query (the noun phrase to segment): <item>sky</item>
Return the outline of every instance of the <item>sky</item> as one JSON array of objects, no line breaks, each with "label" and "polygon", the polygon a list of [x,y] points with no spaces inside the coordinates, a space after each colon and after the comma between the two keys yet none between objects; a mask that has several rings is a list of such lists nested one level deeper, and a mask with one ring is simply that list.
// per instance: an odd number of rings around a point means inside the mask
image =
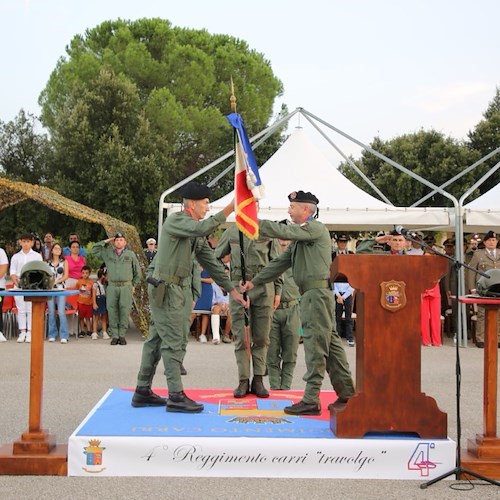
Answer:
[{"label": "sky", "polygon": [[[284,94],[276,103],[276,111],[284,102],[290,111],[302,107],[363,143],[368,144],[377,136],[385,140],[407,133],[433,129],[460,140],[480,121],[500,82],[500,32],[498,28],[500,5],[498,0],[276,0],[253,0],[249,2],[213,0],[0,0],[0,120],[5,122],[14,119],[21,109],[39,116],[38,98],[59,58],[65,57],[65,48],[74,36],[94,27],[107,20],[161,17],[177,26],[228,34],[243,40],[270,61],[274,73],[284,84]],[[359,155],[359,148],[336,134],[327,133],[345,154]],[[309,127],[304,120],[293,117],[289,130],[296,126]]]}]

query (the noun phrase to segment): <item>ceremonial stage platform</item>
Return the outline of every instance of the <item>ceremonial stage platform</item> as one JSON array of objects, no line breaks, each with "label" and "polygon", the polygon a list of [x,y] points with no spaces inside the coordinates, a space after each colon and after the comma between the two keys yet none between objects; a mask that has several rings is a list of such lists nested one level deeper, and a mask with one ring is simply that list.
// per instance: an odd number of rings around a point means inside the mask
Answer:
[{"label": "ceremonial stage platform", "polygon": [[[321,391],[323,413],[319,416],[295,417],[284,414],[283,408],[300,400],[303,391],[271,391],[269,399],[258,399],[251,395],[243,399],[235,399],[229,389],[211,389],[185,390],[188,395],[205,406],[204,412],[197,414],[168,413],[164,407],[133,408],[130,404],[134,389],[113,388],[109,390],[70,437],[68,445],[68,475],[93,477],[106,476],[166,476],[219,477],[321,478],[394,479],[429,480],[447,472],[455,467],[456,443],[449,439],[422,439],[417,436],[398,434],[369,435],[361,439],[338,439],[330,429],[330,415],[327,406],[337,398],[334,392]],[[155,390],[160,396],[167,397],[167,391]]]}]

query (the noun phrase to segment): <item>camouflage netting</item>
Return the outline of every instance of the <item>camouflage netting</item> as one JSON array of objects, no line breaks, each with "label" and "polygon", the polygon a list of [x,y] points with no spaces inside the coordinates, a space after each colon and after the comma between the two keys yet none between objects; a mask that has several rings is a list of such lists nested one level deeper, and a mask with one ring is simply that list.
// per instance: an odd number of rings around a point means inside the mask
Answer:
[{"label": "camouflage netting", "polygon": [[[109,238],[118,232],[122,232],[127,240],[128,247],[135,252],[139,260],[144,275],[146,263],[138,231],[135,227],[96,210],[71,200],[48,188],[19,181],[15,181],[0,177],[0,211],[26,200],[31,200],[46,206],[55,211],[83,221],[102,225]],[[144,279],[140,286],[135,288],[134,297],[134,306],[132,312],[132,318],[144,337],[147,336],[150,316],[146,284]]]}]

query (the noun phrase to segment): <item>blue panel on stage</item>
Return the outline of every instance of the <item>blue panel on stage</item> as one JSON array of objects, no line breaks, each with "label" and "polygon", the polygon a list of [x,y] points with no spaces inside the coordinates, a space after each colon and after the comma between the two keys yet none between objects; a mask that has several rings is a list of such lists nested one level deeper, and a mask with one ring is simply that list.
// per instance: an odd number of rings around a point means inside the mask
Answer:
[{"label": "blue panel on stage", "polygon": [[[325,404],[325,410],[322,415],[315,417],[294,417],[284,414],[283,408],[300,400],[302,395],[301,391],[276,391],[277,395],[271,393],[270,399],[258,399],[253,396],[249,396],[243,399],[234,399],[231,390],[187,390],[189,396],[204,404],[204,412],[196,414],[167,413],[164,407],[135,408],[131,406],[132,390],[114,388],[104,398],[78,430],[77,435],[108,436],[209,436],[218,437],[225,436],[307,438],[334,438],[329,426],[329,414]],[[335,397],[335,393],[326,393],[332,401]],[[155,391],[163,396],[162,391]]]}]

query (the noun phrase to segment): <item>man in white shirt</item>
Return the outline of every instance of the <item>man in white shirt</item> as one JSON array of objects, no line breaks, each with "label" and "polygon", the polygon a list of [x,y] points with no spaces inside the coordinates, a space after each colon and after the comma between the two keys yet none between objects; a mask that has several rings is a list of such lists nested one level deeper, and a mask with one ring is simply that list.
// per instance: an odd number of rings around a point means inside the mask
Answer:
[{"label": "man in white shirt", "polygon": [[[23,234],[20,238],[21,250],[12,257],[10,269],[11,278],[16,288],[18,287],[21,271],[25,264],[32,261],[42,261],[42,255],[32,250],[34,242],[34,238],[32,234]],[[31,342],[32,308],[31,302],[26,302],[23,296],[16,296],[15,300],[18,313],[18,326],[20,331],[17,342]]]},{"label": "man in white shirt", "polygon": [[[4,290],[6,287],[6,281],[5,277],[7,273],[8,265],[8,259],[6,254],[4,250],[0,247],[0,290]],[[7,340],[3,334],[3,330],[2,305],[2,297],[0,297],[0,342],[6,342]]]}]

